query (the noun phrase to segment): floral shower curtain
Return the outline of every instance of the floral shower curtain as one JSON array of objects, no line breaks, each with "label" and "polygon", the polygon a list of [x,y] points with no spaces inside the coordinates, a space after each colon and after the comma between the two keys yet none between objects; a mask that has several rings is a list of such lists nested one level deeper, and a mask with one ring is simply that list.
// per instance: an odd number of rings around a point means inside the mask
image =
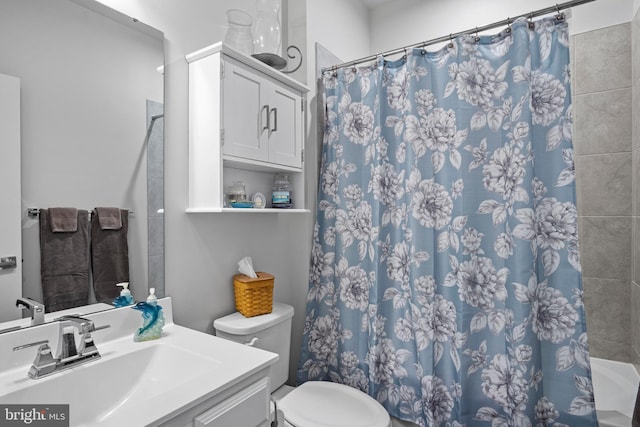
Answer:
[{"label": "floral shower curtain", "polygon": [[530,22],[520,19],[496,36],[460,36],[437,52],[413,49],[394,62],[380,57],[376,65],[325,72],[325,128],[306,317],[298,381],[329,380],[357,388],[376,398],[392,415],[425,426],[596,426],[596,420],[583,307],[577,229],[572,132],[568,28],[565,20],[556,17]]}]

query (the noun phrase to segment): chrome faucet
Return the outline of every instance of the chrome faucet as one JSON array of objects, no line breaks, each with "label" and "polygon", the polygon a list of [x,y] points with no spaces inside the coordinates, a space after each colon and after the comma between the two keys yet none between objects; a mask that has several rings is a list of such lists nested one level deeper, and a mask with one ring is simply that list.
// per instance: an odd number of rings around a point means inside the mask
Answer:
[{"label": "chrome faucet", "polygon": [[43,304],[31,299],[22,297],[17,299],[16,303],[16,307],[29,310],[31,317],[31,324],[32,326],[44,324],[44,320],[45,308],[44,304]]},{"label": "chrome faucet", "polygon": [[[12,348],[15,351],[39,345],[35,359],[28,373],[29,377],[36,379],[97,359],[101,357],[90,333],[110,327],[110,325],[106,325],[96,328],[91,320],[75,315],[69,315],[54,319],[59,325],[58,349],[57,355],[53,356],[48,339]],[[75,331],[79,334],[81,341],[77,346],[75,341]]]}]

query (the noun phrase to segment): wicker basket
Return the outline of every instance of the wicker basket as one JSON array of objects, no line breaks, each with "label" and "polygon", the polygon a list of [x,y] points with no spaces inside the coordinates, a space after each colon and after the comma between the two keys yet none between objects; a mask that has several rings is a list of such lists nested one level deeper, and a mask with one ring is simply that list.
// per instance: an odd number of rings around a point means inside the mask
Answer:
[{"label": "wicker basket", "polygon": [[268,273],[262,272],[256,272],[258,278],[251,278],[243,274],[238,274],[233,277],[234,291],[236,308],[240,313],[246,317],[251,317],[264,314],[271,313],[272,309],[274,280],[274,276]]}]

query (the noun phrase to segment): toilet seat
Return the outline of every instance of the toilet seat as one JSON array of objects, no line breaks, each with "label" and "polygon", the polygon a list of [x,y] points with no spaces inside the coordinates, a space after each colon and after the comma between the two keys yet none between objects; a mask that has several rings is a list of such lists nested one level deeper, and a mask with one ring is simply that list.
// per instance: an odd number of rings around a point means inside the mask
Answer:
[{"label": "toilet seat", "polygon": [[387,427],[391,424],[389,415],[379,402],[363,392],[342,384],[324,381],[309,381],[299,386],[282,398],[278,404],[284,415],[286,421],[294,427]]}]

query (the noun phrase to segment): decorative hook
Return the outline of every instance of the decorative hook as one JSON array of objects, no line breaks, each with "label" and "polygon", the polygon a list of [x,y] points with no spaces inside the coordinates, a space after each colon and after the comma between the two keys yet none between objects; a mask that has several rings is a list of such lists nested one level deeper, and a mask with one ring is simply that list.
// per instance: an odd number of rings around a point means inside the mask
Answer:
[{"label": "decorative hook", "polygon": [[[281,70],[281,72],[287,74],[292,73],[298,70],[301,66],[303,61],[303,57],[302,53],[298,47],[293,45],[291,45],[287,47],[287,55],[290,59],[294,59],[296,58],[296,54],[291,55],[290,50],[295,50],[300,60],[296,67],[290,70]],[[334,68],[334,77],[337,76],[337,68],[338,67]]]}]

